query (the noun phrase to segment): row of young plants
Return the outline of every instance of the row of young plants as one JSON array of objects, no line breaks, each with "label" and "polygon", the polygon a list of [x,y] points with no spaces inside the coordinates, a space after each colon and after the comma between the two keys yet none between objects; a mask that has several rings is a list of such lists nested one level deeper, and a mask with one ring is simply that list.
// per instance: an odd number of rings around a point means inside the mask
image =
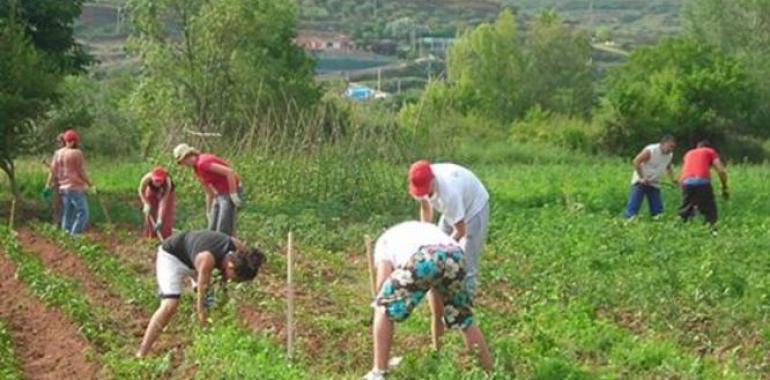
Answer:
[{"label": "row of young plants", "polygon": [[8,380],[19,380],[23,379],[20,363],[15,353],[11,336],[5,321],[0,319],[0,378]]},{"label": "row of young plants", "polygon": [[[182,306],[167,331],[172,330],[190,340],[190,346],[185,348],[182,369],[194,369],[196,378],[249,378],[294,379],[303,378],[302,367],[289,365],[283,359],[284,349],[275,341],[275,337],[247,330],[236,318],[236,306],[233,299],[224,297],[220,289],[216,289],[215,299],[220,300],[210,312],[212,323],[203,329],[197,327],[190,297],[184,296]],[[36,222],[33,227],[37,232],[60,244],[79,256],[93,274],[102,281],[110,285],[113,291],[128,301],[138,303],[147,313],[154,311],[159,302],[154,292],[154,283],[151,278],[142,276],[129,268],[115,255],[110,253],[100,244],[78,237],[73,237],[50,225]],[[164,369],[168,366],[166,358]]]},{"label": "row of young plants", "polygon": [[159,378],[167,366],[163,357],[138,363],[126,349],[130,345],[131,337],[124,334],[122,327],[116,325],[110,316],[109,310],[89,302],[77,281],[54,275],[37,256],[24,251],[19,243],[6,228],[0,228],[0,237],[6,255],[15,264],[17,277],[45,304],[57,309],[70,318],[79,327],[78,332],[95,348],[94,357],[104,368],[103,376],[124,379],[150,379]]}]

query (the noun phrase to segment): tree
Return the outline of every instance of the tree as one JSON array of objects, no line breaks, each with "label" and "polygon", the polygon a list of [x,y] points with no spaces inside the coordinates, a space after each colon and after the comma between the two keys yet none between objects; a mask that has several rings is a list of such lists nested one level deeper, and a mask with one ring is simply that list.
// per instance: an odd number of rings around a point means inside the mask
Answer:
[{"label": "tree", "polygon": [[463,33],[449,49],[447,55],[447,79],[453,87],[457,95],[458,105],[464,113],[474,111],[485,114],[497,120],[509,120],[523,113],[527,109],[523,101],[524,95],[525,70],[528,64],[528,60],[517,34],[516,22],[511,11],[504,10],[494,24],[481,24],[476,29]]},{"label": "tree", "polygon": [[682,23],[686,34],[699,42],[715,46],[721,51],[734,57],[745,64],[752,78],[757,84],[760,106],[753,118],[754,132],[765,137],[770,136],[770,131],[765,127],[770,121],[770,63],[770,4],[769,0],[692,0],[684,8],[682,14]]},{"label": "tree", "polygon": [[137,116],[145,142],[145,153],[151,137],[168,130],[187,126],[202,132],[217,131],[234,138],[242,128],[252,126],[266,114],[282,116],[316,102],[321,94],[313,81],[313,63],[294,42],[296,20],[293,2],[261,0],[132,0],[127,3],[131,12],[135,31],[131,38],[132,51],[142,60],[143,76],[130,100],[131,108]]},{"label": "tree", "polygon": [[665,133],[673,133],[682,143],[705,137],[718,141],[723,140],[727,133],[747,133],[748,118],[758,108],[754,98],[755,88],[742,64],[714,48],[686,38],[664,40],[655,46],[638,48],[631,54],[627,63],[610,71],[604,83],[606,94],[601,100],[599,114],[603,130],[603,145],[612,152],[631,154],[641,141],[654,141]]},{"label": "tree", "polygon": [[535,19],[527,39],[527,50],[530,57],[527,78],[527,104],[538,105],[544,109],[567,115],[589,115],[593,101],[593,81],[591,69],[591,57],[592,53],[589,36],[585,33],[568,29],[553,10],[541,12]]},{"label": "tree", "polygon": [[[0,3],[0,19],[9,19],[12,12],[36,49],[45,55],[45,60],[50,62],[60,71],[64,73],[79,73],[91,63],[91,58],[75,40],[74,35],[73,22],[81,15],[83,0],[58,0],[54,1],[46,0],[7,0]],[[9,6],[1,6],[5,3]]]},{"label": "tree", "polygon": [[[80,5],[80,1],[58,1],[56,6],[45,2],[31,1],[25,2],[23,7],[17,0],[4,2],[0,9],[0,167],[8,177],[14,197],[18,198],[19,194],[15,179],[15,159],[31,147],[32,122],[48,110],[57,97],[57,86],[66,71],[79,71],[88,60],[82,55],[78,46],[71,37],[71,22],[77,15],[72,10]],[[69,25],[70,31],[60,28],[61,25]]]}]

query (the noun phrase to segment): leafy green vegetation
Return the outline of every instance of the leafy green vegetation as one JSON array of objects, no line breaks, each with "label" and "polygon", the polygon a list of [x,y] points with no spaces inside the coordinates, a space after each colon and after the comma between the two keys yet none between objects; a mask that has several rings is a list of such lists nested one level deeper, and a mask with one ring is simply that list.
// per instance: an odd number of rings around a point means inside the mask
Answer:
[{"label": "leafy green vegetation", "polygon": [[12,380],[22,380],[22,375],[19,362],[14,352],[12,339],[10,335],[6,323],[0,319],[0,375],[3,379]]}]

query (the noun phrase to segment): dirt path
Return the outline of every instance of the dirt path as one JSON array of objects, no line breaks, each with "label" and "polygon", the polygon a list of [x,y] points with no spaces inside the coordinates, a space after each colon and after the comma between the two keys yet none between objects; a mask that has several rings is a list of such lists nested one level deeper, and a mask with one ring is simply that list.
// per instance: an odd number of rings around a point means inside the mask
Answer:
[{"label": "dirt path", "polygon": [[73,253],[62,248],[42,237],[38,236],[26,229],[19,229],[17,239],[26,252],[37,255],[48,269],[57,274],[66,277],[77,279],[89,302],[94,305],[98,305],[108,310],[119,331],[131,336],[140,337],[143,332],[144,324],[149,317],[136,306],[128,303],[117,295],[111,293],[107,284],[99,281],[94,277],[82,261]]},{"label": "dirt path", "polygon": [[0,315],[7,322],[16,353],[21,363],[24,377],[30,379],[96,379],[99,370],[96,364],[87,361],[84,356],[84,352],[89,346],[78,333],[78,327],[55,310],[46,308],[42,303],[28,291],[24,285],[15,278],[15,267],[0,250],[0,288],[2,292],[0,299]]},{"label": "dirt path", "polygon": [[[89,302],[109,310],[114,330],[129,338],[130,347],[125,347],[126,354],[131,354],[138,347],[149,319],[150,315],[137,306],[126,302],[122,297],[110,291],[108,285],[98,280],[89,270],[77,255],[26,229],[21,229],[17,238],[26,251],[37,255],[49,269],[58,274],[78,280]],[[171,367],[168,375],[172,375],[182,362],[183,347],[190,340],[178,329],[171,325],[153,346],[153,352],[157,353],[172,352]]]}]

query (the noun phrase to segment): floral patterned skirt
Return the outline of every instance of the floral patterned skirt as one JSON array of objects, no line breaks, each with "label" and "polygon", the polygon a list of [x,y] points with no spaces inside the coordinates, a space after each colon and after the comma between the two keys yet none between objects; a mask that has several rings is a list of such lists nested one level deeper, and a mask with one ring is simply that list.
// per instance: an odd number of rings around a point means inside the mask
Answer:
[{"label": "floral patterned skirt", "polygon": [[389,319],[396,321],[405,320],[424,297],[427,292],[432,289],[439,295],[444,305],[443,319],[447,327],[464,329],[472,325],[472,298],[466,280],[465,263],[462,248],[449,245],[428,245],[420,248],[405,265],[399,266],[383,284],[379,294],[375,300],[375,305],[384,306]]}]

